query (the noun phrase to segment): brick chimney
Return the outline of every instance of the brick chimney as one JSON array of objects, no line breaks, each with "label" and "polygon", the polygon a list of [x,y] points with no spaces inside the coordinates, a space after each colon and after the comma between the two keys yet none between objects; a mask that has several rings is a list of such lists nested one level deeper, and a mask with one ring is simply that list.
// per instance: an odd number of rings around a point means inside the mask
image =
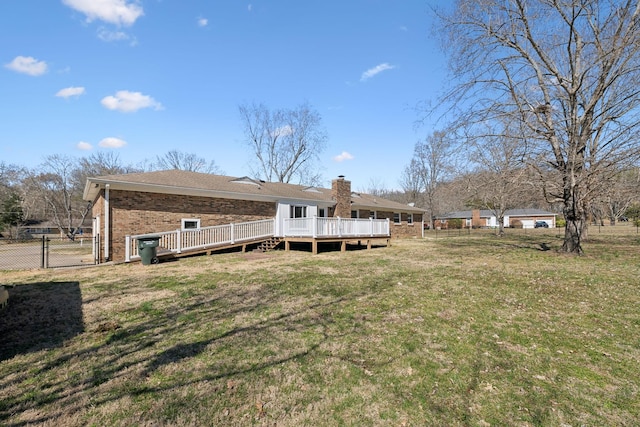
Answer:
[{"label": "brick chimney", "polygon": [[351,217],[351,181],[345,180],[343,174],[338,177],[339,178],[332,181],[332,196],[336,203],[334,211],[334,217],[349,218]]},{"label": "brick chimney", "polygon": [[472,210],[472,227],[476,228],[481,226],[481,222],[480,211],[479,209],[476,209]]}]

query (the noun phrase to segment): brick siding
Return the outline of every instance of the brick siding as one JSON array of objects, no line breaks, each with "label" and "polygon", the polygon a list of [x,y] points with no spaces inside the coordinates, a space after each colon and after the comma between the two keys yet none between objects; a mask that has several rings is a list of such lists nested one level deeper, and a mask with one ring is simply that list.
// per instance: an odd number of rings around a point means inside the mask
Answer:
[{"label": "brick siding", "polygon": [[[276,214],[276,203],[189,196],[111,190],[109,195],[110,205],[110,227],[109,246],[111,250],[111,261],[125,261],[125,236],[175,230],[182,228],[182,219],[199,219],[202,227],[274,218]],[[100,214],[103,222],[105,214],[101,211],[104,204],[104,193],[100,193],[98,203],[94,204],[93,216]],[[101,247],[101,259],[105,259],[103,252],[105,246]]]}]

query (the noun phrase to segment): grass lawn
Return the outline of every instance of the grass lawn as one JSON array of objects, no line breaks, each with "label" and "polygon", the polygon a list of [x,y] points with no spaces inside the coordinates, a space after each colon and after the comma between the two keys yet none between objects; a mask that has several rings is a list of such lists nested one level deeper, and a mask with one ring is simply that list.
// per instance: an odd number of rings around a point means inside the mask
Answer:
[{"label": "grass lawn", "polygon": [[[9,306],[0,312],[0,425],[103,426],[246,426],[633,426],[640,418],[640,236],[634,232],[609,234],[593,229],[582,258],[557,254],[561,242],[554,229],[510,234],[502,238],[482,233],[435,239],[393,241],[390,248],[311,255],[307,252],[233,253],[188,258],[152,266],[129,264],[67,270],[2,271],[2,284],[11,284]],[[552,250],[540,250],[542,242]]]}]

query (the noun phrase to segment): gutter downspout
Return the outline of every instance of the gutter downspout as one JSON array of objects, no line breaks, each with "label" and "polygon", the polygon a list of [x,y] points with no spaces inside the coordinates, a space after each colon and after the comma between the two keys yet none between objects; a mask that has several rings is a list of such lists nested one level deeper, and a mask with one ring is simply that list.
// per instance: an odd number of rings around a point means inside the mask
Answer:
[{"label": "gutter downspout", "polygon": [[104,217],[104,255],[105,261],[110,261],[110,256],[109,249],[110,251],[109,242],[109,229],[110,219],[109,215],[110,211],[109,200],[109,193],[110,185],[106,183],[105,188],[105,197],[104,210],[105,208]]}]

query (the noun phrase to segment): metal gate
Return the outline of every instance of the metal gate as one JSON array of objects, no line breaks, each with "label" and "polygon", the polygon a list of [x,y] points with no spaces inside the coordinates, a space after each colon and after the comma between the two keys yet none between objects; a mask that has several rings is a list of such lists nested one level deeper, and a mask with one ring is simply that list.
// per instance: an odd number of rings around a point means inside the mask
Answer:
[{"label": "metal gate", "polygon": [[92,265],[97,264],[97,259],[99,239],[95,237],[84,238],[80,236],[73,241],[66,239],[57,240],[44,236],[40,239],[22,240],[0,240],[0,270],[72,267]]}]

